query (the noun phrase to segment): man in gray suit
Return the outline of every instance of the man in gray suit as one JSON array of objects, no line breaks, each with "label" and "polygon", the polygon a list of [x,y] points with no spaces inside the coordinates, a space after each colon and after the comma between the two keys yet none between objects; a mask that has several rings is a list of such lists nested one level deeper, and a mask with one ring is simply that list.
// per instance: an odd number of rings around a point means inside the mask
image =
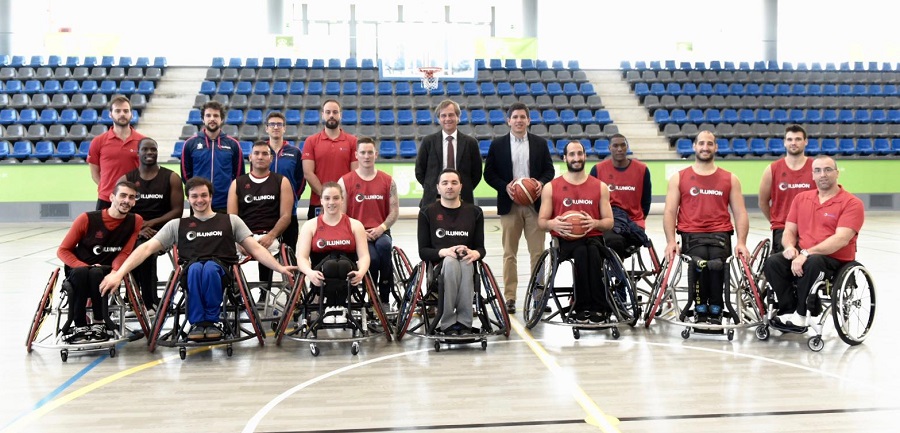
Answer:
[{"label": "man in gray suit", "polygon": [[435,115],[442,127],[441,131],[427,136],[423,139],[418,152],[415,169],[416,180],[423,186],[423,194],[419,207],[424,208],[438,199],[437,185],[439,174],[446,168],[451,168],[456,170],[461,174],[462,190],[459,197],[465,202],[474,204],[474,189],[480,183],[482,174],[482,161],[477,140],[473,137],[462,133],[456,129],[459,122],[460,108],[456,102],[448,99],[441,102],[435,111]]},{"label": "man in gray suit", "polygon": [[509,313],[516,313],[515,304],[518,281],[517,254],[520,239],[524,231],[530,258],[531,269],[533,269],[544,248],[545,233],[537,224],[540,199],[530,206],[519,205],[512,201],[513,182],[521,178],[533,178],[539,181],[542,186],[553,179],[555,172],[546,139],[529,133],[530,118],[527,106],[522,103],[514,103],[508,108],[507,118],[511,133],[492,140],[485,164],[484,173],[485,181],[497,191],[497,211],[499,215],[502,230],[504,295]]}]

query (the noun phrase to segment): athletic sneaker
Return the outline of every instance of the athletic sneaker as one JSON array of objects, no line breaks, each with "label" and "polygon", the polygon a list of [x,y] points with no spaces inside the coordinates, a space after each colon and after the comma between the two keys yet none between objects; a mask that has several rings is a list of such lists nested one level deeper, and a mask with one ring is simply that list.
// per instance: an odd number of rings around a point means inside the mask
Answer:
[{"label": "athletic sneaker", "polygon": [[577,313],[576,318],[576,320],[582,322],[586,322],[590,320],[590,316],[591,314],[589,311],[585,310]]},{"label": "athletic sneaker", "polygon": [[590,322],[595,323],[600,323],[605,322],[608,316],[605,312],[594,311],[589,313],[589,318]]},{"label": "athletic sneaker", "polygon": [[65,341],[70,344],[78,344],[85,343],[89,341],[91,336],[91,328],[87,326],[75,328],[70,336],[66,337]]},{"label": "athletic sneaker", "polygon": [[191,341],[200,341],[206,338],[206,326],[198,324],[193,324],[186,338]]},{"label": "athletic sneaker", "polygon": [[99,323],[93,323],[90,328],[90,340],[93,342],[102,342],[107,341],[111,338],[108,332],[105,324]]},{"label": "athletic sneaker", "polygon": [[721,324],[722,320],[722,307],[718,305],[709,305],[709,309],[711,317],[709,319],[710,323],[715,324]]},{"label": "athletic sneaker", "polygon": [[204,332],[205,338],[209,340],[217,340],[223,338],[223,333],[218,324],[215,324],[204,327]]}]

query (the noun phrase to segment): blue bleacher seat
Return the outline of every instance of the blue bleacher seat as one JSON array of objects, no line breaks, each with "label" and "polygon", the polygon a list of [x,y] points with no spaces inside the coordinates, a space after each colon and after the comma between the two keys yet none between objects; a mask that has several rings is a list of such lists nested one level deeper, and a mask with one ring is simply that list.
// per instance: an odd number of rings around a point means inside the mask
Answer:
[{"label": "blue bleacher seat", "polygon": [[[580,94],[577,83],[564,83],[563,90],[564,94],[570,97],[575,95]],[[662,88],[660,95],[665,94],[665,87],[660,83],[654,83],[651,87],[651,94],[654,94],[653,87],[658,84],[660,88]]]},{"label": "blue bleacher seat", "polygon": [[548,70],[550,69],[550,66],[546,60],[538,60],[537,59],[536,64],[537,69],[541,71]]},{"label": "blue bleacher seat", "polygon": [[771,155],[776,156],[783,156],[786,152],[783,140],[782,138],[769,138],[767,142],[768,151]]},{"label": "blue bleacher seat", "polygon": [[535,109],[531,109],[529,112],[530,122],[531,125],[536,125],[541,124],[544,122],[543,121],[540,110]]},{"label": "blue bleacher seat", "polygon": [[23,88],[22,93],[30,94],[39,93],[42,91],[41,82],[37,80],[27,80],[24,84]]},{"label": "blue bleacher seat", "polygon": [[890,142],[887,138],[878,138],[874,140],[873,146],[873,150],[876,155],[880,155],[882,156],[894,154],[893,153]]},{"label": "blue bleacher seat", "polygon": [[463,95],[467,96],[478,95],[479,93],[479,88],[477,82],[464,82],[462,85],[462,91]]},{"label": "blue bleacher seat", "polygon": [[[216,83],[211,81],[203,81],[201,84],[199,93],[206,95],[213,95],[217,93],[216,87]],[[63,93],[75,93],[66,91],[65,86],[70,81],[65,81],[64,86]]]},{"label": "blue bleacher seat", "polygon": [[434,123],[431,111],[427,110],[417,110],[415,113],[415,123],[418,125],[429,125]]},{"label": "blue bleacher seat", "polygon": [[308,82],[306,92],[309,95],[322,95],[323,91],[323,83],[319,81],[311,81],[313,82]]},{"label": "blue bleacher seat", "polygon": [[218,94],[227,95],[231,95],[235,93],[235,86],[233,82],[229,81],[221,81],[218,85],[216,92]]},{"label": "blue bleacher seat", "polygon": [[68,160],[74,157],[76,152],[76,146],[74,142],[70,141],[60,141],[57,145],[55,151],[52,156],[63,160]]},{"label": "blue bleacher seat", "polygon": [[271,87],[269,82],[263,81],[259,81],[254,84],[253,90],[253,94],[258,95],[268,95],[271,91]]},{"label": "blue bleacher seat", "polygon": [[[555,155],[563,155],[565,147],[568,142],[568,140],[561,139],[556,142],[555,147],[556,145]],[[550,141],[549,139],[548,142]]]},{"label": "blue bleacher seat", "polygon": [[96,56],[85,56],[81,64],[81,66],[88,67],[93,67],[98,65],[99,64],[98,60]]},{"label": "blue bleacher seat", "polygon": [[339,69],[342,67],[342,63],[340,59],[336,58],[329,58],[328,61],[328,66],[326,66],[330,69]]},{"label": "blue bleacher seat", "polygon": [[843,155],[847,156],[856,154],[856,144],[853,138],[840,138],[838,145],[838,152]]},{"label": "blue bleacher seat", "polygon": [[610,155],[609,146],[609,140],[605,139],[598,139],[594,141],[593,148],[593,153],[597,155],[599,159],[603,159]]},{"label": "blue bleacher seat", "polygon": [[274,57],[265,57],[262,59],[261,66],[263,68],[272,69],[276,67],[276,61]]},{"label": "blue bleacher seat", "polygon": [[563,90],[562,84],[557,82],[551,82],[547,83],[546,94],[552,97],[566,94]]},{"label": "blue bleacher seat", "polygon": [[820,153],[832,156],[838,154],[838,145],[837,140],[828,138],[826,138],[821,140],[821,146]]},{"label": "blue bleacher seat", "polygon": [[690,109],[687,113],[688,122],[690,123],[699,124],[705,122],[705,115],[703,111],[699,109]]},{"label": "blue bleacher seat", "polygon": [[129,96],[137,91],[136,83],[132,80],[124,80],[119,83],[117,93],[122,94],[126,96]]},{"label": "blue bleacher seat", "polygon": [[692,96],[698,95],[699,91],[696,84],[694,83],[684,83],[681,90],[684,95]]},{"label": "blue bleacher seat", "polygon": [[303,58],[299,59],[296,59],[295,63],[294,64],[294,68],[304,69],[308,69],[310,65],[309,63],[309,59]]},{"label": "blue bleacher seat", "polygon": [[351,69],[357,69],[359,68],[359,64],[356,58],[347,58],[344,62],[344,68]]},{"label": "blue bleacher seat", "polygon": [[77,67],[81,65],[80,57],[76,56],[67,56],[63,65],[61,65],[71,69]]},{"label": "blue bleacher seat", "polygon": [[305,93],[305,82],[294,81],[296,82],[291,82],[289,88],[288,93],[291,95],[301,95]]},{"label": "blue bleacher seat", "polygon": [[253,142],[251,141],[239,141],[242,152],[244,158],[247,158],[252,152]]},{"label": "blue bleacher seat", "polygon": [[392,159],[396,158],[398,153],[397,143],[394,141],[381,141],[380,146],[379,155],[381,158]]},{"label": "blue bleacher seat", "polygon": [[220,57],[214,57],[212,58],[211,67],[214,68],[218,68],[220,69],[225,67],[225,63],[224,58]]},{"label": "blue bleacher seat", "polygon": [[520,68],[524,71],[537,69],[536,68],[534,60],[530,59],[521,59],[521,64]]},{"label": "blue bleacher seat", "polygon": [[760,138],[752,138],[749,143],[750,147],[750,151],[756,156],[762,156],[768,153],[768,147],[764,139]]},{"label": "blue bleacher seat", "polygon": [[556,110],[549,109],[551,110],[543,110],[542,115],[543,123],[549,125],[557,124],[561,122],[558,114]]},{"label": "blue bleacher seat", "polygon": [[493,58],[488,60],[488,69],[496,70],[497,69],[503,69],[502,64],[502,60]]},{"label": "blue bleacher seat", "polygon": [[393,95],[393,87],[391,82],[380,82],[377,84],[376,93],[379,95]]},{"label": "blue bleacher seat", "polygon": [[395,96],[400,95],[411,95],[412,91],[411,87],[409,82],[401,81],[395,83],[394,94]]},{"label": "blue bleacher seat", "polygon": [[613,123],[609,111],[601,109],[596,111],[595,118],[595,122],[601,125],[604,125]]},{"label": "blue bleacher seat", "polygon": [[397,116],[397,125],[410,125],[414,123],[414,119],[413,114],[411,110],[398,110],[396,114]]},{"label": "blue bleacher seat", "polygon": [[518,69],[517,60],[515,59],[505,59],[504,64],[504,69],[508,71]]},{"label": "blue bleacher seat", "polygon": [[19,111],[18,123],[24,125],[30,125],[38,121],[38,114],[36,110],[32,108],[26,108]]},{"label": "blue bleacher seat", "polygon": [[249,81],[238,81],[235,86],[235,95],[251,95],[253,88],[253,83]]},{"label": "blue bleacher seat", "polygon": [[23,93],[23,83],[19,80],[7,80],[5,86],[4,93],[10,94]]},{"label": "blue bleacher seat", "polygon": [[288,92],[288,82],[282,81],[277,81],[272,84],[271,93],[274,95],[286,95]]},{"label": "blue bleacher seat", "polygon": [[897,96],[898,94],[898,89],[897,85],[893,84],[885,84],[882,89],[882,95],[885,96]]},{"label": "blue bleacher seat", "polygon": [[374,125],[377,119],[376,114],[374,110],[361,110],[359,116],[359,123],[362,125]]},{"label": "blue bleacher seat", "polygon": [[513,93],[513,88],[511,84],[507,82],[499,82],[501,83],[497,83],[497,95],[501,96],[512,95]]},{"label": "blue bleacher seat", "polygon": [[149,57],[137,57],[136,62],[135,60],[134,66],[140,68],[147,68],[153,66]]},{"label": "blue bleacher seat", "polygon": [[709,108],[704,113],[704,122],[714,123],[712,124],[720,123],[723,121],[721,111],[715,108]]},{"label": "blue bleacher seat", "polygon": [[675,109],[670,112],[670,123],[683,124],[687,122],[687,116],[686,112],[682,109]]},{"label": "blue bleacher seat", "polygon": [[854,114],[853,119],[853,123],[860,123],[864,124],[871,123],[871,116],[868,110],[862,109],[857,109]]},{"label": "blue bleacher seat", "polygon": [[99,93],[110,95],[117,93],[117,85],[115,81],[109,80],[104,80],[100,82]]},{"label": "blue bleacher seat", "polygon": [[134,63],[134,59],[130,56],[121,56],[118,60],[117,66],[119,67],[126,68],[131,67]]},{"label": "blue bleacher seat", "polygon": [[488,114],[488,120],[491,125],[501,125],[506,123],[505,115],[503,111],[498,109],[491,109]]},{"label": "blue bleacher seat", "polygon": [[77,123],[80,124],[89,126],[95,124],[99,122],[99,115],[95,109],[83,109],[78,119]]},{"label": "blue bleacher seat", "polygon": [[650,91],[648,84],[643,82],[638,82],[636,83],[635,84],[634,91],[636,96],[640,98],[642,98],[647,95],[651,94]]},{"label": "blue bleacher seat", "polygon": [[34,152],[34,147],[32,141],[17,141],[13,144],[13,148],[8,157],[19,159],[24,159],[28,158],[32,156]]},{"label": "blue bleacher seat", "polygon": [[233,57],[229,59],[228,63],[228,67],[231,68],[242,68],[243,64],[243,60],[241,58]]},{"label": "blue bleacher seat", "polygon": [[479,143],[480,153],[483,159],[486,157],[488,153],[490,148],[491,140],[480,140]]},{"label": "blue bleacher seat", "polygon": [[56,109],[48,108],[44,109],[40,112],[40,116],[37,122],[44,125],[51,125],[57,123],[59,120],[59,114]]},{"label": "blue bleacher seat", "polygon": [[596,152],[594,148],[593,144],[590,139],[583,138],[578,140],[582,145],[585,150],[585,155],[588,157],[592,157],[596,155]]},{"label": "blue bleacher seat", "polygon": [[399,153],[400,157],[405,159],[414,158],[417,156],[417,150],[415,141],[409,140],[405,140],[400,142],[399,147]]},{"label": "blue bleacher seat", "polygon": [[[78,158],[85,159],[87,158],[90,146],[90,141],[86,140],[81,142],[78,147],[78,149],[75,155]],[[183,141],[182,144],[183,146]]]},{"label": "blue bleacher seat", "polygon": [[579,89],[579,93],[583,96],[587,97],[588,96],[596,95],[596,92],[593,86],[593,84],[589,83],[582,83]]},{"label": "blue bleacher seat", "polygon": [[513,84],[513,91],[514,95],[518,97],[531,94],[530,90],[527,84],[523,82],[518,82]]},{"label": "blue bleacher seat", "polygon": [[664,109],[657,109],[654,113],[654,121],[660,125],[664,125],[671,122],[670,116],[668,110]]},{"label": "blue bleacher seat", "polygon": [[790,109],[787,113],[788,118],[788,122],[793,123],[804,123],[806,118],[806,113],[801,109]]},{"label": "blue bleacher seat", "polygon": [[548,94],[549,92],[545,87],[543,83],[532,83],[530,86],[530,92],[534,97],[538,96]]},{"label": "blue bleacher seat", "polygon": [[378,110],[378,124],[385,125],[392,125],[396,123],[395,115],[393,110]]},{"label": "blue bleacher seat", "polygon": [[65,125],[70,125],[76,123],[78,119],[78,114],[77,110],[68,108],[64,109],[60,112],[58,123]]},{"label": "blue bleacher seat", "polygon": [[870,119],[869,117],[871,123],[876,123],[880,124],[887,123],[888,119],[887,118],[887,111],[882,109],[872,109],[870,115]]},{"label": "blue bleacher seat", "polygon": [[852,110],[846,109],[842,109],[838,111],[838,123],[853,123],[854,119],[854,114]]},{"label": "blue bleacher seat", "polygon": [[856,142],[856,154],[866,156],[873,154],[875,150],[874,147],[873,140],[869,138],[859,138]]},{"label": "blue bleacher seat", "polygon": [[699,83],[697,90],[697,94],[706,96],[710,96],[714,94],[713,87],[711,83]]},{"label": "blue bleacher seat", "polygon": [[235,125],[241,125],[244,121],[244,114],[243,110],[232,109],[227,112],[225,122],[226,124]]},{"label": "blue bleacher seat", "polygon": [[293,63],[292,59],[288,58],[278,58],[276,64],[276,68],[283,69],[288,69],[292,68],[293,64]]},{"label": "blue bleacher seat", "polygon": [[676,141],[676,150],[681,157],[687,157],[693,155],[694,153],[691,140],[686,138],[681,138]]},{"label": "blue bleacher seat", "polygon": [[460,82],[453,81],[449,81],[444,83],[447,95],[451,96],[462,95],[462,87]]},{"label": "blue bleacher seat", "polygon": [[461,125],[468,125],[470,121],[469,118],[469,111],[464,109],[462,109],[459,116],[458,124]]},{"label": "blue bleacher seat", "polygon": [[748,154],[750,150],[747,140],[743,138],[734,138],[731,143],[732,151],[734,155],[742,157]]},{"label": "blue bleacher seat", "polygon": [[61,92],[61,83],[57,80],[48,80],[43,83],[42,93],[45,93],[51,96],[54,94]]},{"label": "blue bleacher seat", "polygon": [[728,71],[733,71],[737,70],[733,61],[724,61],[722,64],[722,69]]},{"label": "blue bleacher seat", "polygon": [[[296,125],[300,124],[301,120],[301,115],[300,110],[296,109],[289,109],[284,112],[285,118],[285,123],[289,125]],[[355,110],[348,110],[343,112],[342,121],[348,112],[352,111],[354,118],[354,124],[356,123],[355,120],[356,113]]]},{"label": "blue bleacher seat", "polygon": [[187,124],[194,125],[202,125],[203,123],[202,117],[199,109],[190,109]]},{"label": "blue bleacher seat", "polygon": [[[359,83],[359,95],[376,95],[376,86],[374,82],[367,81]],[[379,83],[380,86],[383,83]],[[385,83],[388,84],[390,83]]]},{"label": "blue bleacher seat", "polygon": [[[341,124],[346,125],[356,125],[358,122],[358,114],[357,110],[353,109],[346,109],[342,111],[342,115]],[[293,111],[297,111],[297,120],[299,123],[299,111],[295,110]]]},{"label": "blue bleacher seat", "polygon": [[52,142],[48,141],[38,141],[35,145],[33,156],[42,161],[44,161],[53,156],[55,149]]},{"label": "blue bleacher seat", "polygon": [[577,112],[576,119],[577,123],[584,125],[594,123],[594,114],[588,109],[582,109]]},{"label": "blue bleacher seat", "polygon": [[732,151],[730,140],[723,138],[716,138],[717,148],[717,155],[723,156],[729,156],[733,154],[733,149]]},{"label": "blue bleacher seat", "polygon": [[476,109],[470,112],[468,121],[472,125],[483,125],[488,123],[488,116],[486,110]]},{"label": "blue bleacher seat", "polygon": [[263,114],[261,110],[256,109],[252,109],[247,111],[244,123],[251,125],[261,125],[263,122]]}]

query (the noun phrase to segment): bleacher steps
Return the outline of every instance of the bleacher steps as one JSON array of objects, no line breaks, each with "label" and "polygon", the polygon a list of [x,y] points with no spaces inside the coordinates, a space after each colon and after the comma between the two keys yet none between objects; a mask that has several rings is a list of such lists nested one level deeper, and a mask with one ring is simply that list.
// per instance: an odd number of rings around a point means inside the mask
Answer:
[{"label": "bleacher steps", "polygon": [[156,140],[159,145],[159,161],[168,161],[187,118],[188,113],[192,107],[206,73],[206,68],[168,67],[161,79],[157,84],[155,91],[145,110],[141,114],[141,119],[138,129],[141,133]]}]

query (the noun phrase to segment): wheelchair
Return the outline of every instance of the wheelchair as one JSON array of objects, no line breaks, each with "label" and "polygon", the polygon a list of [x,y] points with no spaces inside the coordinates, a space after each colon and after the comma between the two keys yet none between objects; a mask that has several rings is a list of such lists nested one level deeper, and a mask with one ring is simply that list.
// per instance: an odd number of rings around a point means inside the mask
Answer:
[{"label": "wheelchair", "polygon": [[[70,353],[86,353],[106,351],[110,357],[115,357],[117,353],[116,346],[123,342],[137,340],[150,333],[150,326],[147,311],[143,303],[140,291],[130,274],[123,280],[124,294],[117,290],[108,296],[112,303],[109,310],[109,318],[116,327],[111,338],[107,341],[70,343],[67,341],[73,328],[69,314],[69,300],[72,295],[64,287],[71,287],[65,281],[58,288],[61,267],[51,272],[32,320],[26,342],[27,353],[31,353],[34,348],[59,350],[62,362],[67,362]],[[56,322],[51,332],[41,332],[47,319]],[[92,306],[88,305],[88,311]]]},{"label": "wheelchair", "polygon": [[511,329],[509,318],[501,292],[498,288],[494,275],[487,264],[480,260],[474,263],[473,327],[479,329],[478,333],[455,335],[438,333],[438,326],[443,312],[443,284],[439,283],[441,275],[439,265],[432,265],[423,261],[413,268],[406,282],[403,299],[398,310],[396,338],[400,341],[407,334],[432,340],[436,352],[440,352],[443,344],[449,347],[453,345],[480,343],[482,350],[486,350],[488,336],[501,335],[508,337]]},{"label": "wheelchair", "polygon": [[[604,244],[601,250],[604,258],[599,265],[601,269],[604,295],[607,303],[611,308],[609,320],[600,323],[582,322],[576,321],[572,308],[575,303],[575,268],[573,259],[561,260],[559,256],[559,240],[554,237],[549,248],[542,253],[530,277],[524,304],[524,316],[526,328],[531,329],[541,322],[554,325],[571,326],[574,339],[580,339],[582,330],[597,330],[610,329],[612,338],[618,339],[620,335],[618,325],[623,323],[634,328],[640,316],[640,301],[636,292],[634,276],[643,275],[645,271],[637,270],[635,274],[629,274],[618,255]],[[567,269],[559,269],[564,262],[570,265]],[[561,275],[560,270],[570,271]],[[633,260],[643,260],[637,257]]]},{"label": "wheelchair", "polygon": [[641,318],[649,306],[650,295],[662,270],[661,262],[657,253],[651,241],[649,245],[644,247],[639,245],[635,245],[629,246],[626,250],[627,257],[622,260],[626,275],[630,278],[635,290],[638,307],[637,316]]},{"label": "wheelchair", "polygon": [[172,247],[173,261],[178,264],[173,268],[161,300],[148,342],[148,350],[153,353],[158,346],[178,347],[180,359],[185,360],[188,347],[199,347],[225,344],[227,357],[233,356],[233,343],[256,338],[261,347],[265,344],[265,334],[245,277],[238,264],[222,264],[226,271],[223,281],[224,296],[220,314],[223,334],[221,338],[204,340],[191,340],[187,339],[191,324],[187,320],[187,263],[182,263],[179,258],[177,247]]},{"label": "wheelchair", "polygon": [[[351,355],[359,354],[361,341],[384,335],[388,342],[392,339],[390,325],[381,307],[375,284],[367,272],[360,285],[353,285],[345,278],[336,277],[336,275],[346,275],[346,272],[328,270],[327,260],[348,260],[347,269],[356,270],[356,264],[345,257],[333,255],[323,260],[316,266],[326,277],[321,287],[310,286],[303,275],[295,279],[282,317],[274,322],[276,343],[279,347],[285,338],[308,343],[312,355],[317,356],[321,353],[317,343],[351,343]],[[349,332],[349,336],[336,334]]]},{"label": "wheelchair", "polygon": [[391,311],[385,311],[386,316],[391,320],[392,325],[396,327],[398,315],[397,312],[402,302],[405,290],[409,283],[414,270],[413,266],[404,250],[396,246],[392,246],[392,256],[391,256],[394,284],[391,289],[391,300],[396,309]]},{"label": "wheelchair", "polygon": [[851,346],[859,345],[864,341],[874,322],[876,306],[876,294],[874,282],[868,270],[858,262],[852,261],[845,264],[834,273],[826,273],[825,278],[814,285],[809,293],[817,296],[817,305],[821,307],[818,322],[797,330],[785,329],[773,324],[772,321],[777,313],[777,302],[775,291],[769,286],[765,292],[765,299],[770,311],[764,316],[763,323],[756,328],[756,337],[760,340],[767,340],[770,334],[770,327],[785,333],[806,333],[811,327],[815,334],[807,340],[807,347],[816,353],[824,349],[823,330],[829,315],[832,317],[835,329],[842,341]]},{"label": "wheelchair", "polygon": [[[273,281],[267,282],[258,281],[246,282],[252,293],[255,288],[259,292],[258,301],[255,303],[259,319],[264,323],[269,323],[272,330],[276,330],[278,321],[284,311],[293,288],[292,281],[292,276],[282,275],[281,279],[277,280],[273,271]],[[296,266],[297,262],[293,249],[281,241],[275,257],[282,266]],[[239,256],[239,265],[242,266],[247,263],[255,260],[250,256]]]},{"label": "wheelchair", "polygon": [[769,247],[768,240],[764,240],[756,246],[750,258],[730,256],[722,263],[726,270],[723,288],[724,309],[721,324],[709,323],[696,316],[692,308],[695,297],[695,288],[680,285],[686,267],[689,273],[694,266],[706,266],[709,261],[695,259],[687,255],[680,255],[671,263],[664,260],[662,277],[658,279],[651,294],[651,303],[644,317],[645,327],[649,327],[653,320],[676,324],[686,325],[681,334],[682,338],[687,339],[694,333],[726,335],[729,342],[734,339],[735,329],[754,327],[763,322],[767,309],[759,288],[762,272],[762,264]]}]

